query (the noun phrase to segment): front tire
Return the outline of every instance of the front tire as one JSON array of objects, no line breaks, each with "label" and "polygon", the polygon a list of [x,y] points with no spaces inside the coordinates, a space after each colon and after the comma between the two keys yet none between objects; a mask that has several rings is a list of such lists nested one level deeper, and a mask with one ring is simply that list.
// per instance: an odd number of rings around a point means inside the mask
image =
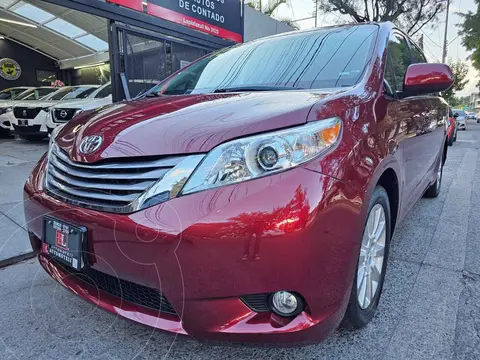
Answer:
[{"label": "front tire", "polygon": [[390,240],[391,236],[391,213],[388,195],[383,187],[377,186],[374,191],[370,201],[368,215],[364,230],[357,264],[357,268],[352,288],[349,303],[341,326],[351,329],[359,329],[367,325],[374,317],[379,301],[383,286],[387,264]]}]

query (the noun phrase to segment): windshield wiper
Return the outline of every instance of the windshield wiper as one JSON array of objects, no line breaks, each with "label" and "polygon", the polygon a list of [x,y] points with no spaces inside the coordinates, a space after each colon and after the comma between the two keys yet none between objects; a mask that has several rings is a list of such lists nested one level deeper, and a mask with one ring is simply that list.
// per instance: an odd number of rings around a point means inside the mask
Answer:
[{"label": "windshield wiper", "polygon": [[264,91],[272,91],[293,90],[300,90],[301,88],[295,87],[291,87],[269,86],[244,86],[242,87],[218,88],[213,91],[213,93],[217,93],[238,92],[243,92]]}]

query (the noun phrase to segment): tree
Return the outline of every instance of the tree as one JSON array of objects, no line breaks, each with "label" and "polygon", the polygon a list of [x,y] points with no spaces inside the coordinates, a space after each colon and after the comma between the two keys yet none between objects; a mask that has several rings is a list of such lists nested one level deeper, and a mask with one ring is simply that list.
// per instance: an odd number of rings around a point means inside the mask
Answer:
[{"label": "tree", "polygon": [[459,34],[462,39],[462,44],[468,51],[472,51],[471,58],[473,66],[478,70],[480,70],[480,4],[480,0],[474,0],[477,5],[477,9],[474,14],[471,10],[467,13],[460,13],[459,15],[463,17],[463,23],[459,24],[460,29]]},{"label": "tree", "polygon": [[395,23],[406,32],[412,36],[422,29],[426,24],[431,23],[435,20],[445,7],[444,3],[437,0],[340,0],[319,0],[318,2],[320,11],[329,12],[335,12],[349,16],[356,22],[383,21],[391,21]]},{"label": "tree", "polygon": [[[290,6],[290,0],[249,0],[246,4],[251,7],[263,13],[268,16],[273,17],[274,12],[283,4]],[[299,28],[297,24],[291,19],[285,18],[280,18],[278,20],[290,26],[295,29]]]},{"label": "tree", "polygon": [[448,90],[443,93],[443,96],[447,102],[451,103],[455,102],[454,97],[454,93],[463,90],[468,83],[467,74],[468,76],[468,65],[464,62],[459,60],[459,61],[454,62],[451,60],[449,60],[449,65],[455,77],[454,85]]}]

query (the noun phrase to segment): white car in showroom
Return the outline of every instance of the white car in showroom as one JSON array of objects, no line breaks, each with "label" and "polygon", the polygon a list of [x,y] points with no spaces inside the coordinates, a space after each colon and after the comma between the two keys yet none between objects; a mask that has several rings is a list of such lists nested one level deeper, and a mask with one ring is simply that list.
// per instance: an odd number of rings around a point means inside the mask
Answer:
[{"label": "white car in showroom", "polygon": [[12,121],[15,119],[13,113],[13,107],[22,102],[42,99],[54,92],[57,91],[57,88],[49,87],[23,87],[19,88],[7,89],[0,92],[0,136],[6,136],[10,134]]},{"label": "white car in showroom", "polygon": [[47,123],[48,119],[51,115],[51,107],[62,101],[69,101],[77,99],[84,99],[99,87],[98,85],[81,85],[77,86],[66,86],[59,89],[53,93],[42,99],[37,101],[27,101],[19,103],[13,107],[13,112],[14,118],[11,122],[11,129],[14,133],[27,140],[40,140],[44,138],[48,135]]},{"label": "white car in showroom", "polygon": [[100,107],[112,104],[112,90],[111,83],[106,83],[94,91],[86,98],[82,100],[78,100],[59,103],[51,108],[51,113],[47,120],[47,129],[50,134],[56,127],[69,121],[77,115],[82,112],[96,109]]}]

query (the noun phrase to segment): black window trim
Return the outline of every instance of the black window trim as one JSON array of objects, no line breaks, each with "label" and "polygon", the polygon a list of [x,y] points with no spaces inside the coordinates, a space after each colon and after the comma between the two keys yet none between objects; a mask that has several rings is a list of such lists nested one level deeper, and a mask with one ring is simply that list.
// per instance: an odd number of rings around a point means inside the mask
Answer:
[{"label": "black window trim", "polygon": [[[410,44],[409,37],[397,28],[394,28],[391,32],[388,37],[387,44],[387,59],[383,77],[385,80],[385,75],[388,66],[393,75],[394,73],[393,64],[390,51],[388,45],[392,36],[401,36],[405,40],[409,52],[410,62],[409,66],[412,65],[412,58],[413,60]],[[396,90],[393,94],[389,94],[385,92],[384,93],[387,97],[391,99],[398,100],[402,98]],[[393,86],[394,89],[397,89],[396,78],[394,75],[393,80],[394,84],[390,84],[391,88]],[[403,83],[402,86],[403,89]]]}]

